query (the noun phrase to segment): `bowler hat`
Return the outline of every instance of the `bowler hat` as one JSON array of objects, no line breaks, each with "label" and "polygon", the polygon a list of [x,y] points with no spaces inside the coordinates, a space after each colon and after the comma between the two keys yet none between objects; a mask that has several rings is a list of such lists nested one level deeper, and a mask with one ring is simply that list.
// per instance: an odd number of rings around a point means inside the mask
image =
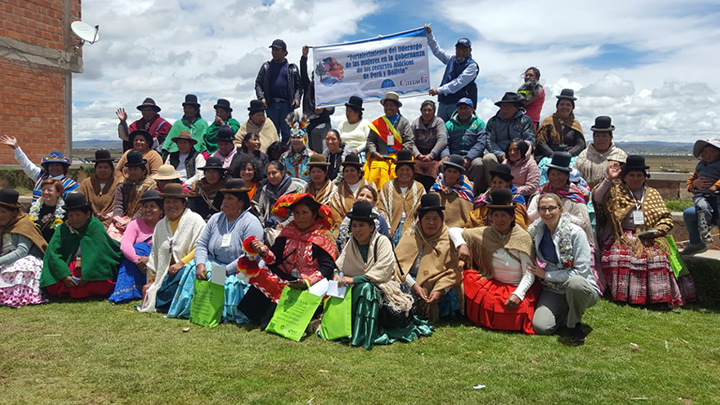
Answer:
[{"label": "bowler hat", "polygon": [[516,93],[512,92],[506,92],[503,96],[501,100],[496,102],[495,105],[497,106],[501,106],[501,104],[507,103],[511,103],[519,107],[523,105],[520,99]]},{"label": "bowler hat", "polygon": [[259,111],[265,111],[266,109],[264,105],[261,100],[251,100],[250,103],[250,107],[249,105],[248,110],[251,114]]},{"label": "bowler hat", "polygon": [[233,110],[230,105],[230,103],[228,100],[224,99],[218,99],[217,104],[212,107],[216,109],[218,108],[222,108],[230,112],[234,111]]},{"label": "bowler hat", "polygon": [[461,171],[461,173],[465,173],[466,170],[464,166],[464,160],[465,158],[457,154],[452,154],[447,161],[443,162],[443,170],[444,170],[448,167],[453,167]]},{"label": "bowler hat", "polygon": [[356,201],[353,205],[352,210],[346,213],[346,217],[352,220],[356,220],[360,221],[371,222],[378,218],[378,214],[373,212],[372,206],[369,202],[365,201]]},{"label": "bowler hat", "polygon": [[132,150],[126,155],[126,161],[123,167],[138,167],[145,166],[147,162],[143,157],[141,152]]},{"label": "bowler hat", "polygon": [[326,157],[322,154],[317,154],[318,153],[311,155],[311,156],[308,163],[306,164],[310,167],[319,167],[325,170],[327,170],[327,166],[331,165],[329,164],[331,163],[327,162]]},{"label": "bowler hat", "polygon": [[629,155],[627,158],[626,163],[621,166],[622,173],[626,173],[630,171],[637,170],[645,171],[650,168],[646,164],[645,157],[640,155]]},{"label": "bowler hat", "polygon": [[115,160],[111,155],[110,151],[104,149],[100,149],[95,151],[95,157],[96,158],[91,161],[96,163],[100,162],[112,162]]},{"label": "bowler hat", "polygon": [[6,207],[13,209],[18,209],[22,206],[19,202],[19,194],[16,190],[8,188],[0,189],[0,205]]},{"label": "bowler hat", "polygon": [[493,169],[489,171],[491,178],[495,176],[499,177],[507,182],[511,182],[515,177],[511,174],[511,170],[510,166],[503,164],[499,164]]},{"label": "bowler hat", "polygon": [[164,198],[172,198],[185,199],[189,196],[184,192],[183,185],[179,183],[172,183],[165,186],[162,193],[158,195]]},{"label": "bowler hat", "polygon": [[396,155],[397,160],[396,161],[396,165],[401,164],[409,164],[414,165],[415,161],[413,159],[413,155],[411,150],[407,149],[403,149],[399,151],[398,151]]},{"label": "bowler hat", "polygon": [[198,99],[196,95],[192,94],[188,94],[185,96],[185,100],[182,104],[183,108],[187,105],[192,105],[198,108],[201,106],[198,102]]},{"label": "bowler hat", "polygon": [[48,154],[48,156],[43,158],[41,162],[41,166],[45,166],[46,164],[53,163],[60,163],[69,166],[71,165],[71,160],[67,157],[61,152],[57,151],[53,151]]},{"label": "bowler hat", "polygon": [[282,49],[286,51],[287,51],[287,47],[285,42],[283,40],[279,39],[275,39],[269,47],[271,48],[275,48]]},{"label": "bowler hat", "polygon": [[180,140],[186,140],[190,141],[192,145],[193,145],[197,144],[197,140],[194,139],[190,133],[190,132],[184,130],[170,140],[176,143]]},{"label": "bowler hat", "polygon": [[180,174],[176,170],[174,166],[170,164],[163,164],[158,168],[158,172],[150,177],[154,180],[171,180],[180,179]]},{"label": "bowler hat", "polygon": [[86,197],[83,193],[77,192],[73,192],[68,194],[64,197],[65,207],[66,211],[75,210],[89,210],[91,207],[91,203],[87,201]]},{"label": "bowler hat", "polygon": [[217,157],[213,157],[211,156],[206,160],[205,164],[206,165],[202,167],[198,167],[199,170],[204,170],[213,169],[225,171],[228,169],[223,168],[223,163],[221,159]]},{"label": "bowler hat", "polygon": [[398,104],[398,107],[402,107],[402,103],[399,98],[398,94],[394,92],[388,92],[383,99],[380,100],[380,104],[384,105],[385,102],[389,100],[389,101],[393,101]]},{"label": "bowler hat", "polygon": [[552,168],[569,173],[573,170],[569,167],[571,162],[572,157],[569,153],[565,152],[555,152],[552,157],[551,162],[547,166],[548,170]]},{"label": "bowler hat", "polygon": [[591,129],[592,132],[611,132],[615,130],[615,126],[611,125],[611,117],[607,116],[598,116],[595,120],[595,125],[592,126]]},{"label": "bowler hat", "polygon": [[557,99],[566,99],[574,101],[578,99],[574,96],[574,90],[570,89],[562,89],[560,95],[556,96]]},{"label": "bowler hat", "polygon": [[140,135],[144,137],[146,141],[149,146],[152,146],[153,142],[153,138],[151,134],[147,131],[143,129],[139,129],[134,131],[129,134],[129,140],[132,144],[133,143],[136,136]]},{"label": "bowler hat", "polygon": [[513,200],[513,194],[511,190],[507,188],[502,188],[500,189],[496,189],[491,191],[491,202],[487,206],[487,208],[492,209],[502,209],[510,211],[514,211],[516,203]]},{"label": "bowler hat", "polygon": [[720,149],[720,138],[713,138],[715,139],[697,140],[695,143],[693,149],[693,154],[696,158],[700,158],[702,151],[706,145],[710,145],[716,148]]},{"label": "bowler hat", "polygon": [[160,195],[160,191],[156,190],[149,190],[144,192],[138,202],[142,204],[143,203],[149,201],[162,201],[163,198]]},{"label": "bowler hat", "polygon": [[161,112],[161,107],[157,106],[155,102],[152,98],[148,97],[143,101],[144,102],[136,107],[136,108],[141,111],[144,107],[151,107],[157,112]]},{"label": "bowler hat", "polygon": [[421,213],[429,211],[440,211],[445,210],[445,206],[441,205],[441,200],[439,195],[435,193],[429,193],[431,194],[426,194],[421,197],[420,205],[417,209],[417,213]]},{"label": "bowler hat", "polygon": [[346,155],[341,164],[343,166],[351,166],[362,167],[363,165],[360,161],[359,156],[351,153],[351,154]]},{"label": "bowler hat", "polygon": [[243,179],[237,178],[228,179],[224,188],[220,189],[221,192],[226,193],[245,193],[251,190],[251,187],[248,187]]},{"label": "bowler hat", "polygon": [[346,107],[350,107],[361,110],[362,111],[364,110],[363,105],[363,100],[361,97],[355,96],[351,96],[348,102],[344,104]]},{"label": "bowler hat", "polygon": [[228,125],[223,125],[218,131],[218,132],[216,136],[216,141],[234,141],[235,137],[235,134],[232,128]]}]

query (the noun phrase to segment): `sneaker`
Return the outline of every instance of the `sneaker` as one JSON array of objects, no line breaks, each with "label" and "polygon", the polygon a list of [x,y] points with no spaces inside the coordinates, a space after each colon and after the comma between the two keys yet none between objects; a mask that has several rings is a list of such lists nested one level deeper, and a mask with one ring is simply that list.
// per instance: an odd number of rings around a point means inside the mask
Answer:
[{"label": "sneaker", "polygon": [[713,238],[710,230],[705,230],[707,231],[701,231],[701,239],[706,243],[711,243],[713,242]]},{"label": "sneaker", "polygon": [[687,244],[684,249],[680,252],[681,255],[686,256],[691,256],[697,254],[702,253],[708,250],[709,246],[707,244],[703,243],[698,243],[696,244]]},{"label": "sneaker", "polygon": [[585,342],[587,336],[582,327],[582,323],[578,322],[572,330],[570,336],[571,341],[576,344],[581,344]]}]

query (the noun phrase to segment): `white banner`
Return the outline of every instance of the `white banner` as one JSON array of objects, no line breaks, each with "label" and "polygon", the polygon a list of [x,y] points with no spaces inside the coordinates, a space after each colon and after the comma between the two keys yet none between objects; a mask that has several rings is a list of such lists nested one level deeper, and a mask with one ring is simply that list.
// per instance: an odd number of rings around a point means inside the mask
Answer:
[{"label": "white banner", "polygon": [[375,39],[364,40],[350,43],[313,47],[313,63],[315,78],[316,107],[323,107],[345,104],[351,96],[359,96],[366,100],[383,98],[387,92],[392,91],[401,95],[426,94],[430,88],[428,56],[429,51],[424,27],[413,30],[399,33]]}]

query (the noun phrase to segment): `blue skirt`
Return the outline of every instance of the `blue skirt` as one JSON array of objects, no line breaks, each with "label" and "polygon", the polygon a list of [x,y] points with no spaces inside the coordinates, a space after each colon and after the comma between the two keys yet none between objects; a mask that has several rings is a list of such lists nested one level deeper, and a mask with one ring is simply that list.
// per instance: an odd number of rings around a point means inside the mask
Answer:
[{"label": "blue skirt", "polygon": [[[139,270],[136,264],[125,258],[123,258],[120,265],[115,288],[108,300],[115,304],[142,298],[142,289],[147,280],[147,276]],[[151,249],[151,245],[146,242],[139,242],[133,245],[135,252],[138,256],[145,257],[149,256]]]},{"label": "blue skirt", "polygon": [[[194,260],[182,269],[184,273],[180,279],[179,284],[172,302],[168,311],[168,317],[189,319],[194,289],[194,281],[196,277],[196,268]],[[238,306],[250,286],[239,280],[235,274],[227,275],[224,287],[225,293],[225,302],[222,319],[225,322],[234,322],[238,324],[243,324],[251,322],[242,312],[238,310]],[[208,259],[205,263],[209,280],[213,263]],[[185,272],[185,268],[192,266],[192,271]]]}]

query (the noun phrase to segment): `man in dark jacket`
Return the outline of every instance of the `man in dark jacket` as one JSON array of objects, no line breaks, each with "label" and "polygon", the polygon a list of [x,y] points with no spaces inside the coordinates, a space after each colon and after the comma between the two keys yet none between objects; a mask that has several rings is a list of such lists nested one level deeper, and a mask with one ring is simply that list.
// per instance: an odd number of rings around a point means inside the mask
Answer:
[{"label": "man in dark jacket", "polygon": [[288,53],[284,40],[276,39],[272,44],[272,60],[263,63],[256,78],[255,85],[256,96],[267,109],[267,114],[281,134],[282,145],[287,145],[290,135],[290,128],[286,121],[288,114],[300,106],[302,91],[299,70],[295,64],[288,63],[286,57]]},{"label": "man in dark jacket", "polygon": [[487,135],[485,129],[485,123],[475,114],[473,102],[468,98],[462,98],[456,103],[457,108],[455,114],[445,123],[448,139],[447,145],[441,154],[443,162],[448,160],[450,155],[461,155],[464,159],[464,166],[470,180],[474,182],[476,194],[485,191],[489,185],[489,172],[485,167],[483,159],[487,146]]},{"label": "man in dark jacket", "polygon": [[502,162],[505,156],[505,152],[511,140],[518,138],[526,141],[532,147],[535,142],[535,135],[532,120],[526,115],[520,99],[515,92],[506,92],[502,99],[494,104],[500,108],[497,114],[489,119],[487,124],[488,142],[488,150],[494,154],[498,162]]},{"label": "man in dark jacket", "polygon": [[164,142],[167,135],[172,127],[171,123],[164,119],[159,114],[161,108],[157,105],[153,99],[148,97],[141,104],[136,107],[142,114],[142,118],[133,122],[128,126],[127,121],[128,115],[122,107],[115,112],[120,121],[118,125],[118,132],[119,136],[123,141],[123,153],[133,147],[129,134],[137,130],[144,130],[151,134],[153,138],[153,142],[149,147],[161,154],[161,146]]}]

